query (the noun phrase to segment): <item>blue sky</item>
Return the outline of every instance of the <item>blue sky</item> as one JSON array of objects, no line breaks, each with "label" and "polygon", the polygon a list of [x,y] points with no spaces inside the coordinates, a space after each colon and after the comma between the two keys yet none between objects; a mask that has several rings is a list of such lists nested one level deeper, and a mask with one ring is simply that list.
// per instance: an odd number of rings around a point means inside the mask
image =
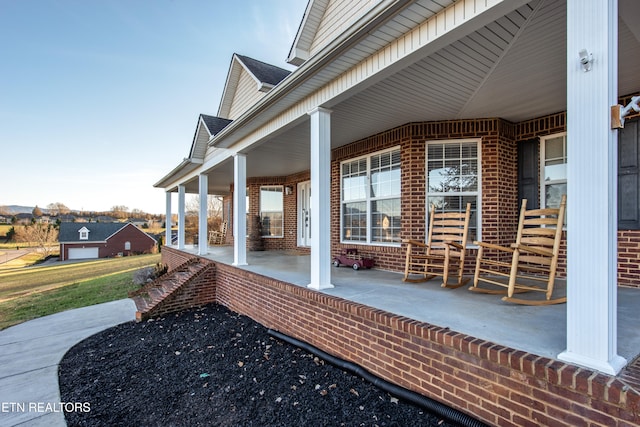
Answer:
[{"label": "blue sky", "polygon": [[68,0],[0,0],[0,205],[21,205],[46,207],[49,203],[60,202],[72,209],[102,211],[120,205],[153,213],[165,213],[164,190],[152,188],[154,184],[188,155],[199,113],[216,115],[233,52],[288,69],[294,69],[285,62],[308,0],[104,0],[100,1]]}]

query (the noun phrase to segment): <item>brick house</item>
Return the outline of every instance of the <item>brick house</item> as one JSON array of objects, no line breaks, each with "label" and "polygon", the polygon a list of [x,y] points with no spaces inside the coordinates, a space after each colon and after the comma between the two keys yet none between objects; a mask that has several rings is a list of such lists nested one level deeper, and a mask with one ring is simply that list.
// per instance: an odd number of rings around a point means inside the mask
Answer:
[{"label": "brick house", "polygon": [[157,241],[149,235],[130,223],[92,223],[62,222],[60,226],[58,239],[60,246],[60,260],[102,258],[134,255],[154,252]]},{"label": "brick house", "polygon": [[[508,245],[514,241],[520,199],[527,198],[530,206],[553,206],[562,194],[568,194],[568,216],[560,275],[567,278],[567,349],[548,365],[563,363],[562,372],[576,372],[575,365],[615,376],[629,362],[617,355],[617,286],[640,288],[640,127],[637,112],[626,116],[623,129],[612,126],[612,105],[629,106],[640,93],[640,9],[633,0],[591,1],[588,11],[579,0],[415,1],[310,1],[287,61],[296,68],[291,74],[278,72],[278,68],[234,54],[216,119],[229,121],[215,131],[203,130],[201,117],[189,157],[156,184],[167,194],[167,218],[171,217],[171,193],[178,192],[178,245],[166,257],[179,257],[184,248],[184,193],[224,195],[223,215],[232,227],[229,243],[234,245],[234,266],[246,265],[247,223],[234,218],[259,218],[266,249],[305,252],[311,257],[311,289],[318,291],[332,287],[330,259],[343,248],[355,246],[374,255],[378,269],[401,271],[405,264],[401,239],[424,240],[430,203],[461,207],[472,202],[472,240]],[[227,290],[241,284],[247,273],[220,266],[216,285]],[[200,208],[199,255],[207,255],[206,205]],[[487,421],[503,420],[489,402],[483,409],[466,409]],[[427,386],[407,380],[411,386],[429,393]],[[508,361],[511,370],[529,363]],[[567,414],[573,412],[570,404],[559,404]],[[464,390],[455,395],[463,401]],[[469,272],[475,259],[470,255]]]}]

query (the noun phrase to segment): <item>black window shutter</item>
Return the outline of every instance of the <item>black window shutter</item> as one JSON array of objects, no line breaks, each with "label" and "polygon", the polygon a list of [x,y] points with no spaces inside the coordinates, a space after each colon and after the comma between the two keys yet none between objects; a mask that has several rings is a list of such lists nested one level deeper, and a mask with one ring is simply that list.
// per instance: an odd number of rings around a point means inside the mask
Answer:
[{"label": "black window shutter", "polygon": [[527,209],[534,209],[539,207],[539,142],[538,137],[527,141],[522,141],[517,144],[518,164],[518,194],[519,202],[518,207],[523,199],[527,198]]},{"label": "black window shutter", "polygon": [[640,164],[640,153],[639,140],[640,128],[638,120],[626,122],[624,128],[619,131],[618,144],[618,228],[624,230],[636,230],[640,229],[640,184],[639,180]]}]

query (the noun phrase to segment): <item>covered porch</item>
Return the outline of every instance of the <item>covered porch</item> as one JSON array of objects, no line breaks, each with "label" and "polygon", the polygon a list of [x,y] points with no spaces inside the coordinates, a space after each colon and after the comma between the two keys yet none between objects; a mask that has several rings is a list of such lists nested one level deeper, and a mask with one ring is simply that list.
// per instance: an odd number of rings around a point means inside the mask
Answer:
[{"label": "covered porch", "polygon": [[[332,283],[336,286],[320,292],[371,307],[474,337],[500,345],[555,360],[566,347],[567,338],[566,317],[567,306],[563,304],[544,306],[521,306],[502,302],[499,296],[468,292],[467,286],[456,289],[442,289],[438,278],[422,283],[402,283],[402,273],[370,269],[355,270],[344,266],[332,269]],[[310,256],[286,251],[262,251],[247,253],[248,264],[236,267],[305,288],[311,282]],[[640,323],[640,289],[618,287],[618,354],[630,362],[634,361],[640,353],[640,329],[628,326]],[[209,246],[207,254],[201,257],[229,265],[233,265],[234,255],[232,246]],[[182,252],[198,256],[198,246],[186,245]],[[566,282],[558,279],[557,283],[559,294],[566,291]]]},{"label": "covered porch", "polygon": [[[599,1],[587,10],[578,0],[507,0],[478,6],[474,1],[451,2],[434,10],[421,8],[413,2],[383,2],[344,33],[345,37],[313,57],[247,111],[201,145],[205,154],[187,161],[156,184],[167,190],[167,218],[171,217],[171,193],[178,192],[178,248],[244,269],[274,268],[273,274],[259,273],[330,295],[349,291],[349,299],[407,317],[434,315],[439,321],[432,324],[519,349],[535,345],[533,336],[548,337],[544,345],[525,350],[614,375],[639,353],[622,349],[631,343],[634,300],[617,287],[617,129],[611,127],[611,108],[624,96],[639,94],[638,79],[640,38],[633,23],[640,12],[631,0],[609,2]],[[395,278],[380,282],[380,287],[390,290],[388,296],[372,294],[370,280],[354,280],[355,275],[366,277],[391,273],[331,269],[330,258],[345,245],[366,244],[373,251],[395,254],[395,268],[402,260],[401,238],[424,238],[428,197],[428,145],[436,141],[471,143],[478,150],[471,156],[477,164],[475,196],[477,229],[480,240],[509,245],[520,194],[517,148],[532,139],[535,156],[522,156],[531,163],[536,178],[530,199],[546,198],[540,138],[555,135],[565,138],[569,154],[563,181],[568,193],[567,251],[568,305],[539,308],[498,307],[502,302],[489,296],[460,296],[464,290],[442,291],[437,284],[408,285]],[[284,178],[304,175],[314,193],[310,211],[310,257],[301,257],[291,264],[305,263],[298,271],[246,251],[246,223],[236,219],[259,213],[255,203],[248,203],[247,187],[257,182],[275,183]],[[356,203],[340,195],[348,176],[341,172],[344,165],[355,167],[391,150],[399,151],[402,190],[382,213],[398,220],[390,241],[375,241],[373,216],[378,214],[377,201],[365,196],[361,242],[351,237],[346,210]],[[228,195],[235,247],[222,249],[207,248],[206,197],[210,194]],[[187,249],[184,237],[185,193],[200,194],[200,248]],[[406,312],[378,306],[383,303],[403,302]],[[533,316],[556,315],[547,327]],[[487,315],[475,315],[480,301],[487,301]],[[540,133],[538,124],[553,122]],[[369,165],[361,176],[372,176]],[[215,259],[217,251],[224,251],[224,258]],[[418,303],[417,293],[427,293]],[[415,319],[433,323],[433,318]]]}]

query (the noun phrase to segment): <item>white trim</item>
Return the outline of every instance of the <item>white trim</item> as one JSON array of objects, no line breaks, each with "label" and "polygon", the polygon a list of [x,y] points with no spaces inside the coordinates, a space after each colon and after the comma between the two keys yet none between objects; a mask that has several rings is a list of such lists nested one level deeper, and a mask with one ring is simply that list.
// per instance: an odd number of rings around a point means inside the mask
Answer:
[{"label": "white trim", "polygon": [[[476,226],[476,236],[474,240],[478,241],[482,241],[482,154],[482,138],[462,138],[458,139],[449,139],[425,140],[425,163],[424,167],[425,185],[425,230],[428,230],[429,218],[429,214],[430,210],[428,206],[429,191],[428,190],[428,145],[431,143],[454,143],[475,142],[477,149],[477,192],[461,192],[456,194],[463,196],[471,196],[475,193],[477,193],[476,212],[477,223]],[[477,248],[478,245],[468,244],[466,248]]]}]

